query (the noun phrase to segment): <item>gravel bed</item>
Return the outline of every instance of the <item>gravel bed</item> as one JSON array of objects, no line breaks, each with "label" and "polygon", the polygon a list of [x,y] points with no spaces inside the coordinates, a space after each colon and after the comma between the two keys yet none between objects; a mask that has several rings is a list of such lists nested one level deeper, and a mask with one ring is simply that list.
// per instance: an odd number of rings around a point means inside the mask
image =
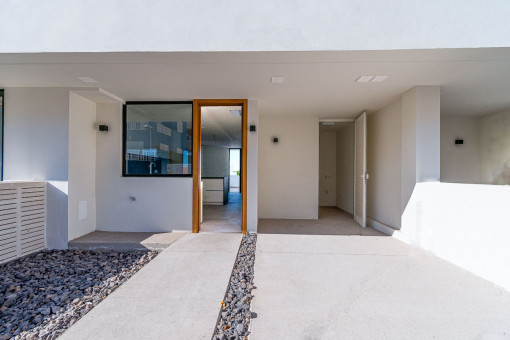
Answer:
[{"label": "gravel bed", "polygon": [[61,250],[55,251],[42,251],[8,263],[0,265],[0,339],[55,339],[158,254],[156,251],[138,251],[130,252]]},{"label": "gravel bed", "polygon": [[227,291],[222,306],[213,337],[213,339],[247,339],[249,332],[249,325],[250,321],[253,316],[250,307],[252,296],[254,272],[255,254],[256,242],[257,238],[256,234],[248,234],[243,236],[237,257],[234,266]]}]

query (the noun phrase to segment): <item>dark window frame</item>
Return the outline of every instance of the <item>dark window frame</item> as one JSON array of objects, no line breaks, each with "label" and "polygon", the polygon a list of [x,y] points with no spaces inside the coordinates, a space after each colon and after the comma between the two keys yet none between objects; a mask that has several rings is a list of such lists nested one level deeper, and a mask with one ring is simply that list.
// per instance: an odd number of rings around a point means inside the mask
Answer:
[{"label": "dark window frame", "polygon": [[0,89],[0,96],[2,97],[2,101],[0,125],[1,136],[0,159],[0,181],[3,181],[4,156],[4,127],[5,107],[5,93],[4,89]]},{"label": "dark window frame", "polygon": [[[186,174],[130,174],[126,173],[126,152],[127,118],[127,105],[154,105],[177,104],[190,104],[193,109],[193,101],[127,101],[123,106],[123,111],[122,118],[123,122],[122,135],[122,177],[134,177],[153,178],[172,177],[176,177],[189,178],[193,177],[193,154],[190,158],[189,165],[190,173]],[[193,110],[191,114],[191,123],[192,137],[194,133],[193,126]],[[193,137],[191,139],[191,155],[193,152]]]}]

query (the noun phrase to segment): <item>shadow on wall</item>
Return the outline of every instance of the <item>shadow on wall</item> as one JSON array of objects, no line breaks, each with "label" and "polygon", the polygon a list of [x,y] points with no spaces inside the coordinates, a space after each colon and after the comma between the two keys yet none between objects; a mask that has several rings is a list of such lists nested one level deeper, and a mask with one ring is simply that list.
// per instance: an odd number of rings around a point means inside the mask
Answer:
[{"label": "shadow on wall", "polygon": [[48,249],[67,249],[68,245],[68,181],[48,181],[47,190],[46,236],[46,241]]},{"label": "shadow on wall", "polygon": [[491,184],[496,185],[506,185],[510,184],[510,160],[503,165],[503,168],[500,174],[495,177],[495,178],[491,183]]},{"label": "shadow on wall", "polygon": [[510,223],[510,210],[507,205],[510,200],[510,187],[478,184],[462,184],[431,182],[416,184],[410,200],[402,216],[402,227],[400,231],[394,233],[393,236],[407,243],[423,248],[444,259],[468,271],[500,286],[510,291],[510,248],[508,244],[510,240],[510,228],[506,228]]}]

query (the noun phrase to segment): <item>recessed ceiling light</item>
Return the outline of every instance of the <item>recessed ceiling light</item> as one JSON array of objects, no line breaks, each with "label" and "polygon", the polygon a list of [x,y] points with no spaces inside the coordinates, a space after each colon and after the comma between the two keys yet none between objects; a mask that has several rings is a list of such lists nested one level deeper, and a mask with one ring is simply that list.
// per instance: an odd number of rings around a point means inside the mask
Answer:
[{"label": "recessed ceiling light", "polygon": [[271,82],[274,83],[284,83],[286,81],[286,77],[278,76],[274,76],[276,77],[271,77]]},{"label": "recessed ceiling light", "polygon": [[388,78],[390,76],[376,76],[370,81],[373,82],[381,82]]},{"label": "recessed ceiling light", "polygon": [[363,75],[359,77],[355,80],[355,82],[360,83],[366,83],[371,81],[374,77],[375,76],[369,75]]},{"label": "recessed ceiling light", "polygon": [[97,83],[97,81],[90,77],[78,77],[78,79],[86,83]]}]

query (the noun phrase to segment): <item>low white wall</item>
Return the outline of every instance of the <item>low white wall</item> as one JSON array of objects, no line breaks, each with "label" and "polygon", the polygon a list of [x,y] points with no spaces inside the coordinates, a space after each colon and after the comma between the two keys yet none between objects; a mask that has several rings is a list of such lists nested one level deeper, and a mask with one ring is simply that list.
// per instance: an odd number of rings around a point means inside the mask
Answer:
[{"label": "low white wall", "polygon": [[84,0],[48,1],[18,0],[2,2],[2,10],[5,14],[0,22],[0,52],[52,52],[151,51],[292,51],[412,49],[502,47],[509,46],[510,27],[506,24],[510,3],[504,0],[494,0],[488,3],[477,1],[463,2],[461,6],[457,0],[430,1],[410,0],[389,3],[369,0],[346,1],[330,0],[304,1],[284,0],[277,1],[265,0],[240,4],[230,1],[203,2],[198,0],[178,1],[156,0],[150,2],[117,0]]},{"label": "low white wall", "polygon": [[351,125],[344,128],[337,132],[336,137],[336,170],[337,174],[336,183],[336,206],[341,209],[349,213],[353,214],[354,204],[354,124]]},{"label": "low white wall", "polygon": [[367,218],[397,229],[400,228],[401,208],[401,167],[402,161],[401,156],[402,134],[402,100],[398,100],[379,111],[368,115],[367,130],[367,170],[370,176],[367,182]]},{"label": "low white wall", "polygon": [[[109,125],[109,132],[97,134],[96,163],[97,230],[108,231],[125,231],[152,232],[178,230],[192,230],[192,178],[180,178],[176,177],[160,178],[144,178],[122,177],[121,165],[122,161],[122,106],[118,104],[97,104],[97,123]],[[129,196],[137,197],[135,202],[130,201]]]},{"label": "low white wall", "polygon": [[69,90],[64,88],[6,88],[5,92],[4,133],[4,180],[39,181],[48,181],[47,202],[47,247],[60,249],[67,248],[68,201],[67,192],[68,170],[69,104]]},{"label": "low white wall", "polygon": [[336,206],[336,188],[337,184],[336,179],[337,174],[336,163],[337,154],[336,145],[336,132],[332,131],[319,133],[319,206]]},{"label": "low white wall", "polygon": [[508,245],[510,238],[510,210],[508,206],[510,199],[510,186],[501,186],[468,184],[432,183],[417,183],[410,200],[403,214],[401,232],[395,232],[393,236],[411,244],[421,247],[450,262],[498,285],[510,290],[510,249]]},{"label": "low white wall", "polygon": [[202,146],[202,177],[224,177],[229,175],[229,147],[206,146]]},{"label": "low white wall", "polygon": [[93,102],[77,94],[71,92],[69,100],[69,179],[68,193],[69,195],[68,208],[68,239],[71,240],[92,232],[96,229],[96,194],[95,190],[96,176],[96,103]]},{"label": "low white wall", "polygon": [[[319,126],[317,118],[309,117],[287,117],[259,116],[259,166],[258,170],[259,184],[259,218],[296,219],[318,219],[319,147]],[[273,143],[273,137],[278,137],[280,141],[276,144]]]},{"label": "low white wall", "polygon": [[[441,117],[441,181],[455,183],[480,183],[480,172],[481,168],[480,159],[480,117],[461,117]],[[465,144],[459,145],[455,145],[455,139],[463,139]]]}]

